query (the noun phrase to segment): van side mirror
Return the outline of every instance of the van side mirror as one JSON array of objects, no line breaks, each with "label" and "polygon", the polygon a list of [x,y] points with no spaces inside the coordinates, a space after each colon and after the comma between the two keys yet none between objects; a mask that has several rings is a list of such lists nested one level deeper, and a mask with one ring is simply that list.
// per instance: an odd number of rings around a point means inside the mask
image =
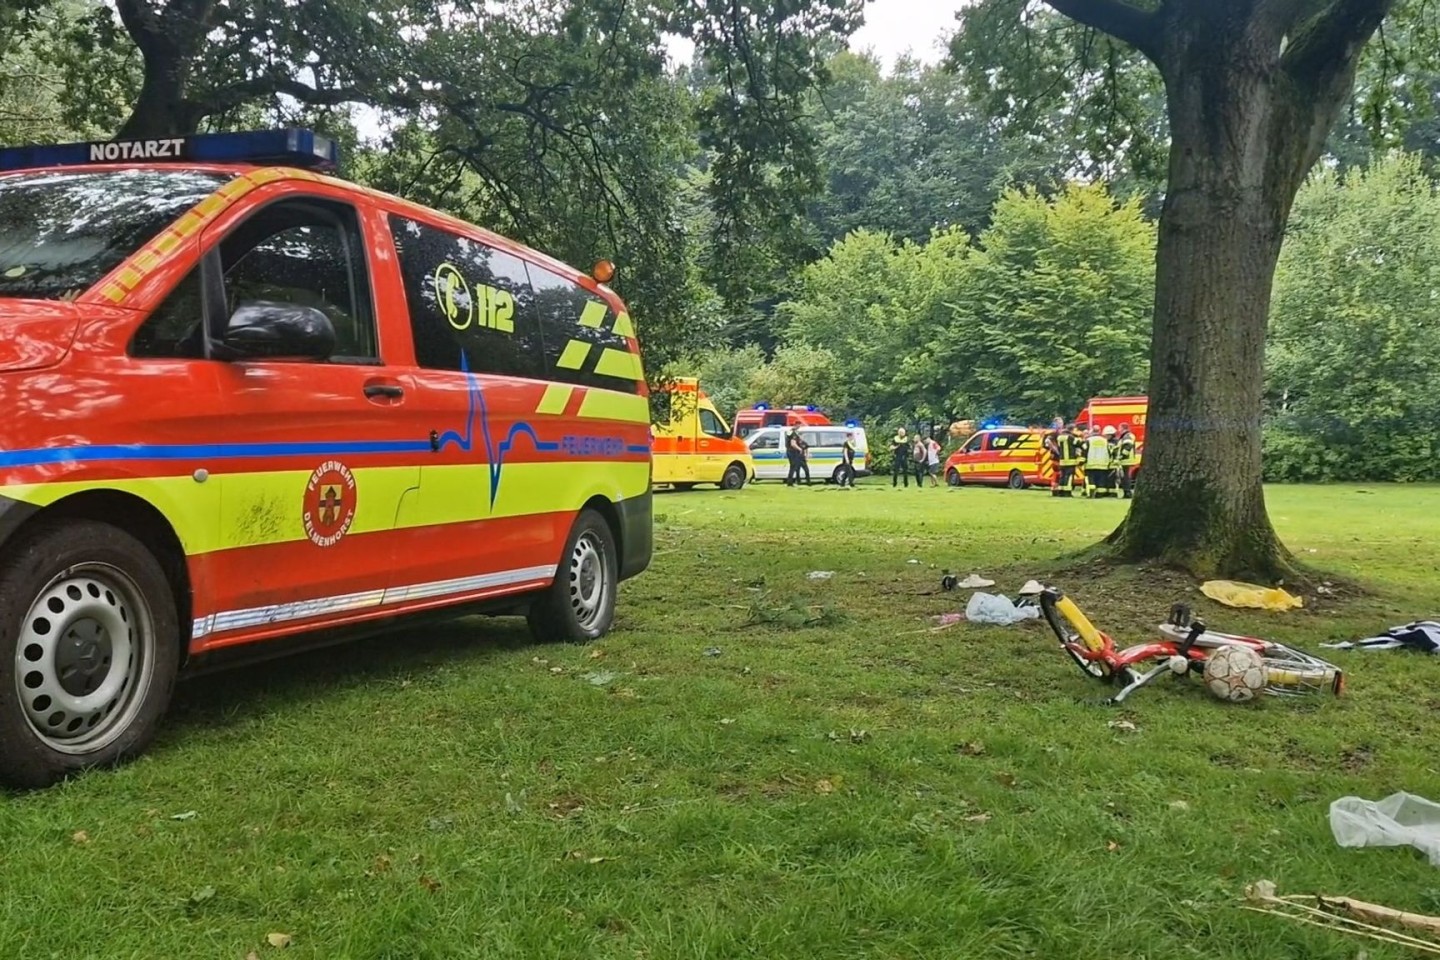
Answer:
[{"label": "van side mirror", "polygon": [[245,301],[240,303],[230,317],[220,344],[220,358],[229,360],[258,359],[328,360],[334,353],[337,338],[333,325],[323,312],[314,307],[273,301]]}]

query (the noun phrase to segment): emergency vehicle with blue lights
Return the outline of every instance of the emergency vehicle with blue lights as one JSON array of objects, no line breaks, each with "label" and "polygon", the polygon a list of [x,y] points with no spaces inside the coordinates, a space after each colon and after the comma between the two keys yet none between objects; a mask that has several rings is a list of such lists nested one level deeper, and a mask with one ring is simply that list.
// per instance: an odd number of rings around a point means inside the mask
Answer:
[{"label": "emergency vehicle with blue lights", "polygon": [[646,569],[652,555],[649,408],[635,328],[602,263],[592,276],[470,224],[327,175],[337,162],[333,142],[306,130],[0,150],[0,462],[0,782],[30,788],[141,753],[156,732],[178,673],[221,661],[225,652],[277,653],[289,638],[338,637],[405,618],[473,612],[524,614],[539,638],[582,641],[604,635],[613,621],[618,584]]}]

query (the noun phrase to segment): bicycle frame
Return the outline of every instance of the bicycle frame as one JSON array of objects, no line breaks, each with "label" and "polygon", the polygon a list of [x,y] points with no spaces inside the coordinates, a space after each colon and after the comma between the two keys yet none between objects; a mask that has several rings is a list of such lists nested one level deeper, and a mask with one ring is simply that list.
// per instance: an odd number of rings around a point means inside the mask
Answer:
[{"label": "bicycle frame", "polygon": [[[1225,646],[1243,646],[1256,652],[1267,665],[1267,692],[1276,695],[1302,695],[1327,689],[1338,696],[1344,689],[1344,674],[1338,667],[1314,656],[1282,644],[1251,637],[1210,632],[1201,621],[1190,619],[1188,608],[1178,604],[1172,608],[1171,622],[1160,626],[1161,639],[1118,649],[1110,636],[1094,626],[1076,603],[1054,587],[1045,587],[1039,595],[1041,609],[1065,651],[1090,676],[1120,684],[1122,689],[1108,701],[1118,705],[1134,692],[1168,674],[1202,673],[1210,651]],[[1146,663],[1156,663],[1148,669],[1139,669]]]}]

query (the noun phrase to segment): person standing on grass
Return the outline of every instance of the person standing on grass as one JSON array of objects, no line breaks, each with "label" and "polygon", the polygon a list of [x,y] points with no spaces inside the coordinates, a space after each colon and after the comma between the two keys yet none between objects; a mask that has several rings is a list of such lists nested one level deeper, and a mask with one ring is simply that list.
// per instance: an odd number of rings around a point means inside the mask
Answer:
[{"label": "person standing on grass", "polygon": [[1136,441],[1131,431],[1130,424],[1122,422],[1116,444],[1120,484],[1124,499],[1133,499],[1133,478],[1132,471],[1138,462]]},{"label": "person standing on grass", "polygon": [[897,487],[902,477],[908,489],[910,472],[910,449],[907,434],[904,427],[900,427],[892,440],[891,452],[892,458],[892,488]]},{"label": "person standing on grass", "polygon": [[928,454],[925,442],[921,434],[917,432],[911,451],[911,457],[917,488],[924,488],[924,479],[927,469]]},{"label": "person standing on grass", "polygon": [[927,466],[931,487],[939,487],[941,445],[932,435],[926,439]]},{"label": "person standing on grass", "polygon": [[785,482],[787,486],[798,486],[801,469],[801,461],[798,432],[794,427],[785,432],[785,446],[789,468]]},{"label": "person standing on grass", "polygon": [[1052,496],[1058,496],[1061,488],[1060,454],[1059,439],[1064,430],[1064,420],[1057,416],[1052,422],[1051,428],[1042,437],[1042,447],[1051,472],[1051,486]]},{"label": "person standing on grass", "polygon": [[838,484],[841,489],[847,488],[854,489],[856,476],[855,459],[856,452],[854,435],[847,432],[842,449],[842,461]]},{"label": "person standing on grass", "polygon": [[[808,451],[809,445],[800,434],[798,427],[795,432],[795,440],[799,455],[799,468],[804,476],[804,484],[808,486],[811,485],[811,476],[808,461]],[[799,476],[797,473],[797,485],[799,481]]]}]

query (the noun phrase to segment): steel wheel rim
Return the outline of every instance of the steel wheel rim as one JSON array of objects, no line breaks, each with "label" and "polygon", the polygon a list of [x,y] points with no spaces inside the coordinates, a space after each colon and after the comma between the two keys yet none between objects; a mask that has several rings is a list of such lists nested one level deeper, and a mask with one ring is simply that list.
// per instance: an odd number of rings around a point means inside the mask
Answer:
[{"label": "steel wheel rim", "polygon": [[153,677],[155,633],[152,613],[139,587],[118,568],[98,562],[75,565],[55,576],[36,596],[19,628],[14,656],[16,694],[32,732],[50,749],[67,754],[87,754],[108,746],[129,728],[145,699]]},{"label": "steel wheel rim", "polygon": [[569,570],[569,598],[576,622],[582,629],[591,630],[601,618],[606,607],[610,588],[606,557],[599,538],[592,532],[586,531],[577,541],[570,557]]}]

